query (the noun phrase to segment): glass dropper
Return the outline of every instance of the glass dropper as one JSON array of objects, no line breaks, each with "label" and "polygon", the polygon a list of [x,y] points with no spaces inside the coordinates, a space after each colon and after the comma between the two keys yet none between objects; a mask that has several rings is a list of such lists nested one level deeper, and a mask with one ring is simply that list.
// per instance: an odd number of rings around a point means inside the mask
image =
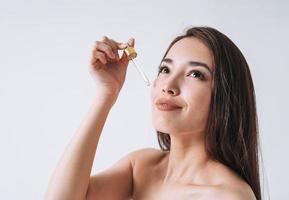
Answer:
[{"label": "glass dropper", "polygon": [[150,82],[149,80],[143,71],[138,65],[134,59],[135,57],[136,59],[137,54],[134,48],[132,47],[127,47],[124,51],[126,54],[128,58],[128,59],[132,61],[135,67],[139,73],[141,75],[147,86],[150,86]]}]

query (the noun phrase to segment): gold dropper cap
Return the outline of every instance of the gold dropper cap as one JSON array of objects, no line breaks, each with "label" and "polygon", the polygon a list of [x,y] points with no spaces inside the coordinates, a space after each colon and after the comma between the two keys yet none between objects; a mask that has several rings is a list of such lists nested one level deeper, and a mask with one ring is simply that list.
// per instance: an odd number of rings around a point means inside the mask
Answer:
[{"label": "gold dropper cap", "polygon": [[125,52],[127,56],[130,60],[135,58],[137,55],[137,54],[134,48],[132,47],[128,47],[123,51]]}]

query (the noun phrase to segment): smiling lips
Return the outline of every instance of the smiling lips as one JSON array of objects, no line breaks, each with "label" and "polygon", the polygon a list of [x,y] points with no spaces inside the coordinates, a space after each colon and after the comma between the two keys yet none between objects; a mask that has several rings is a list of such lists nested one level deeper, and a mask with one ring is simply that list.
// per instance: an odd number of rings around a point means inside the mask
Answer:
[{"label": "smiling lips", "polygon": [[156,106],[159,110],[164,111],[172,111],[181,109],[182,107],[180,106],[175,102],[171,100],[162,98],[160,100],[159,98],[156,102]]}]

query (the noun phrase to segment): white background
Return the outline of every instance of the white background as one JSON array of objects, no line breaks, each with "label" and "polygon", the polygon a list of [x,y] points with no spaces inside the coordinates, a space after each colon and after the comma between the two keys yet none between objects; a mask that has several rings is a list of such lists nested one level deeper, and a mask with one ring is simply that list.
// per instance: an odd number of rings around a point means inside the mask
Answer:
[{"label": "white background", "polygon": [[[49,179],[63,151],[88,111],[96,91],[94,82],[88,71],[89,62],[94,41],[105,35],[118,41],[125,42],[132,36],[136,41],[135,47],[138,53],[137,61],[151,80],[157,75],[157,67],[161,58],[172,39],[183,31],[186,27],[202,25],[211,26],[229,36],[241,50],[249,63],[256,90],[263,158],[264,178],[263,184],[266,200],[270,194],[271,199],[289,199],[288,188],[288,174],[289,164],[287,155],[289,143],[288,130],[289,97],[288,92],[288,47],[289,43],[288,12],[289,4],[285,1],[179,1],[137,1],[133,0],[107,1],[31,1],[7,1],[1,0],[0,7],[0,157],[0,199],[42,199]],[[131,63],[130,63],[126,81],[121,93],[106,122],[99,144],[93,168],[93,174],[109,167],[124,155],[136,149],[147,147],[158,148],[156,134],[152,126],[151,117],[150,89],[145,84]]]}]

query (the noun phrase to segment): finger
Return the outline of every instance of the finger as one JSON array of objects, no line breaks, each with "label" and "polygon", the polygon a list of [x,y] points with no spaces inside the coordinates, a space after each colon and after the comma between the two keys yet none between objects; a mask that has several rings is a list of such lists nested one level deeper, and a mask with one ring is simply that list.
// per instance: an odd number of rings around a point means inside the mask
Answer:
[{"label": "finger", "polygon": [[111,39],[106,36],[103,36],[102,38],[102,42],[103,42],[111,46],[111,47],[114,52],[117,51],[118,48],[116,42],[115,41]]},{"label": "finger", "polygon": [[129,45],[126,43],[124,43],[118,42],[112,39],[109,40],[114,43],[116,45],[117,49],[121,49],[119,50],[124,49]]},{"label": "finger", "polygon": [[104,38],[102,38],[104,42],[110,42],[108,43],[112,44],[113,48],[118,49],[123,49],[127,47],[127,43],[124,43],[118,42],[105,36],[102,37]]},{"label": "finger", "polygon": [[[126,44],[127,44],[127,46],[135,47],[134,46],[135,42],[134,38],[131,37]],[[127,63],[129,59],[128,58],[126,54],[124,52],[121,58],[121,60],[125,63]]]},{"label": "finger", "polygon": [[99,52],[95,53],[93,57],[95,60],[94,59],[95,62],[99,61],[103,64],[105,65],[107,63],[107,59],[106,58],[105,53],[97,51]]},{"label": "finger", "polygon": [[129,45],[126,43],[120,43],[118,42],[117,44],[119,49],[124,49]]},{"label": "finger", "polygon": [[99,50],[103,52],[109,57],[112,59],[115,59],[115,57],[112,47],[105,43],[104,42],[96,41],[95,44],[95,49]]},{"label": "finger", "polygon": [[103,65],[100,60],[95,58],[94,56],[92,60],[91,58],[91,66],[90,64],[91,69],[95,70],[96,69],[97,70],[101,68],[101,65]]},{"label": "finger", "polygon": [[[119,48],[118,44],[122,44],[123,43],[119,43],[113,40],[114,39],[109,39],[108,37],[104,36],[103,37],[103,42],[109,45],[110,45],[117,60],[118,62],[120,58],[119,59],[118,49],[122,49],[120,48]],[[126,47],[126,44],[125,45]]]},{"label": "finger", "polygon": [[[126,55],[125,54],[120,58],[118,53],[118,49],[123,50],[129,46],[132,46],[134,45],[134,39],[132,38],[129,42],[129,43],[123,43],[115,41],[112,39],[107,38],[109,37],[104,36],[103,38],[103,42],[104,41],[110,44],[111,45],[113,46],[111,47],[116,47],[117,49],[115,53],[117,57],[117,61],[125,59]],[[130,45],[128,44],[130,43]]]}]

